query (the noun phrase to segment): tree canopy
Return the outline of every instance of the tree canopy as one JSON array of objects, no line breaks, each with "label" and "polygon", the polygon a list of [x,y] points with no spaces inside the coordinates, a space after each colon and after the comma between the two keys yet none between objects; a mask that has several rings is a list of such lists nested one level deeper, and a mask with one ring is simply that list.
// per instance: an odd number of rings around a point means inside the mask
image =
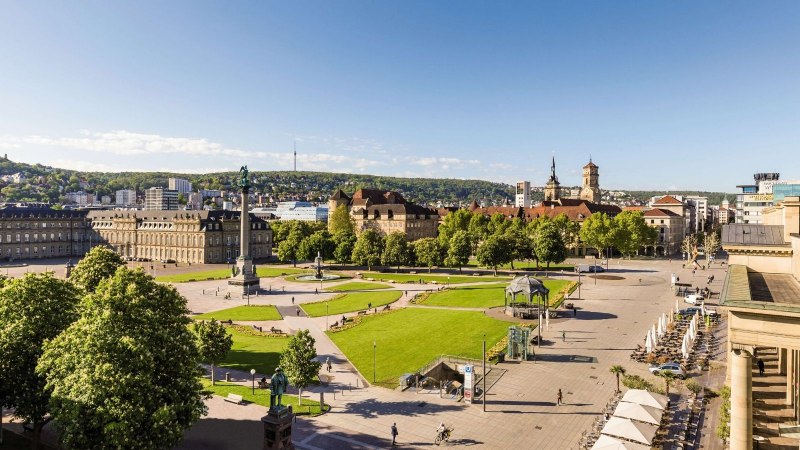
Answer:
[{"label": "tree canopy", "polygon": [[206,362],[211,365],[211,375],[212,385],[216,384],[214,370],[217,363],[225,359],[233,344],[233,340],[231,335],[227,333],[225,326],[213,319],[209,321],[201,321],[193,323],[193,330],[195,334],[200,361]]},{"label": "tree canopy", "polygon": [[372,229],[366,229],[358,237],[352,253],[352,259],[355,264],[367,266],[370,271],[372,266],[380,264],[384,246],[384,241],[383,237],[379,231]]},{"label": "tree canopy", "polygon": [[[301,392],[305,388],[317,377],[321,366],[320,362],[314,360],[317,356],[315,345],[315,340],[311,335],[308,329],[298,331],[295,335],[291,337],[286,348],[280,358],[280,363],[281,367],[287,376],[291,384],[295,385]],[[298,395],[299,404],[303,395]]]},{"label": "tree canopy", "polygon": [[52,392],[50,404],[52,414],[59,426],[63,446],[70,448],[115,448],[170,449],[182,440],[184,431],[205,413],[198,361],[199,356],[194,337],[190,330],[186,301],[173,287],[157,283],[142,271],[121,268],[110,278],[100,282],[95,292],[83,298],[81,317],[62,333],[46,344],[36,372],[47,378],[46,389]]},{"label": "tree canopy", "polygon": [[391,233],[386,237],[385,242],[384,250],[381,257],[381,263],[385,266],[398,266],[408,264],[409,260],[409,254],[410,250],[408,241],[404,232],[400,231],[396,231]]},{"label": "tree canopy", "polygon": [[417,263],[428,268],[430,273],[432,267],[441,265],[443,262],[442,248],[438,240],[433,238],[424,238],[413,241],[414,252]]},{"label": "tree canopy", "polygon": [[97,287],[100,281],[113,276],[118,268],[126,265],[121,256],[108,247],[100,245],[92,248],[76,266],[72,271],[69,280],[86,291],[91,293]]}]

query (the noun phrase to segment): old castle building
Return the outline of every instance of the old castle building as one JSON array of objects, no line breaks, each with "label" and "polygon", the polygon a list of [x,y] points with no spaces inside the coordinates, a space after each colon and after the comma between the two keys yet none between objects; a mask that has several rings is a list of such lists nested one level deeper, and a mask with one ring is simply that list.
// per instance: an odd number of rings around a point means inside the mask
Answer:
[{"label": "old castle building", "polygon": [[437,236],[439,217],[436,210],[420,206],[406,200],[397,192],[368,189],[359,189],[350,197],[339,189],[329,200],[329,210],[331,215],[339,205],[346,205],[356,225],[357,233],[369,228],[377,229],[386,234],[397,231],[404,232],[409,240],[413,240]]},{"label": "old castle building", "polygon": [[[137,212],[114,211],[90,211],[87,217],[90,223],[91,237],[94,242],[101,242],[110,246],[122,256],[128,258],[145,258],[151,260],[171,260],[188,263],[223,263],[239,256],[240,219],[238,211],[167,211],[146,210]],[[272,232],[267,223],[250,213],[251,239],[250,255],[255,259],[271,257],[272,241]]]},{"label": "old castle building", "polygon": [[0,258],[8,260],[81,256],[87,252],[90,244],[86,231],[86,211],[55,210],[50,208],[40,207],[7,207],[0,210]]}]

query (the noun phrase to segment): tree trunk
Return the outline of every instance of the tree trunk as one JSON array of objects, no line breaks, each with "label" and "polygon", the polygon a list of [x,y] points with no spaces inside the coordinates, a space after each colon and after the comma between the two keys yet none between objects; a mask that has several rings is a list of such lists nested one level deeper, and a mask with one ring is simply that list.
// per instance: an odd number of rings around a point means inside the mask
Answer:
[{"label": "tree trunk", "polygon": [[462,267],[463,266],[459,266],[459,274],[463,274]]},{"label": "tree trunk", "polygon": [[300,406],[302,401],[302,389],[300,388],[298,388],[298,406]]},{"label": "tree trunk", "polygon": [[432,266],[428,266],[429,272],[430,274],[432,271]]},{"label": "tree trunk", "polygon": [[215,366],[212,362],[211,367],[211,376],[212,386],[216,385],[215,384]]},{"label": "tree trunk", "polygon": [[41,434],[42,429],[45,423],[37,421],[34,421],[33,428],[33,434],[31,442],[31,450],[38,450],[40,446]]},{"label": "tree trunk", "polygon": [[493,272],[495,277],[497,276],[497,266],[494,266],[493,268]]},{"label": "tree trunk", "polygon": [[620,380],[620,375],[618,372],[616,375],[617,388],[616,389],[617,392],[620,392],[620,386],[619,388]]},{"label": "tree trunk", "polygon": [[511,270],[515,270],[514,266],[514,262],[513,257],[510,263],[510,266]]}]

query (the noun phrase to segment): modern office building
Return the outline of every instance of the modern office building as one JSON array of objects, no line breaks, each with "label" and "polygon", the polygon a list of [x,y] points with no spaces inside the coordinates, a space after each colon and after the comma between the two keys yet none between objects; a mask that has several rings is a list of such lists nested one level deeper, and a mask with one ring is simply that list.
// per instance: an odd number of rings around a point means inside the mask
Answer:
[{"label": "modern office building", "polygon": [[757,224],[761,223],[761,216],[763,209],[773,205],[773,200],[772,186],[779,181],[780,173],[756,173],[754,176],[754,184],[740,185],[736,186],[742,190],[736,196],[736,223],[753,224]]},{"label": "modern office building", "polygon": [[65,193],[65,199],[67,203],[75,204],[79,206],[87,206],[93,204],[95,200],[95,195],[93,194],[82,191]]},{"label": "modern office building", "polygon": [[516,185],[516,201],[515,203],[517,207],[527,207],[531,206],[531,198],[530,194],[531,190],[530,183],[529,181],[519,181]]},{"label": "modern office building", "polygon": [[700,196],[684,196],[682,200],[694,209],[694,215],[693,232],[704,232],[713,222],[711,211],[708,204],[708,198]]},{"label": "modern office building", "polygon": [[135,190],[127,189],[117,190],[115,193],[115,206],[130,206],[135,205],[137,201],[136,192]]},{"label": "modern office building", "polygon": [[153,187],[145,191],[145,203],[144,210],[179,210],[178,197],[178,192],[175,190],[170,190],[159,187]]},{"label": "modern office building", "polygon": [[263,218],[269,217],[273,220],[286,221],[292,220],[305,221],[314,221],[327,222],[329,213],[328,206],[323,205],[315,206],[310,202],[296,201],[290,202],[279,202],[276,207],[260,208],[255,208],[251,211]]},{"label": "modern office building", "polygon": [[168,189],[177,191],[180,194],[186,194],[192,192],[192,183],[187,180],[178,178],[168,178]]}]

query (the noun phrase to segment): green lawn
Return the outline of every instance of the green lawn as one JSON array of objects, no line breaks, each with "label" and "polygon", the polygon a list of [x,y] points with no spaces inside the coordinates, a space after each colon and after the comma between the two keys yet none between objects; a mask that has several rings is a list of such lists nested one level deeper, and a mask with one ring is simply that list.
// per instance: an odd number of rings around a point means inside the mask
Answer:
[{"label": "green lawn", "polygon": [[482,340],[485,333],[488,349],[507,334],[508,327],[514,324],[486,317],[483,312],[413,308],[405,308],[390,313],[364,317],[358,326],[338,332],[328,332],[329,336],[369,382],[373,380],[373,340],[376,344],[377,384],[392,388],[398,386],[398,377],[405,373],[414,373],[440,355],[451,355],[477,359],[482,358]]},{"label": "green lawn", "polygon": [[[528,269],[542,271],[558,271],[562,270],[569,271],[574,271],[574,265],[568,264],[551,264],[548,269],[544,263],[540,263],[539,267],[537,270],[536,262],[527,260],[516,260],[514,263],[514,270],[519,270]],[[476,259],[470,259],[466,267],[484,267],[479,264]],[[497,267],[498,269],[511,270],[511,263],[507,263]]]},{"label": "green lawn", "polygon": [[[267,389],[258,389],[256,384],[255,395],[252,386],[245,386],[240,384],[217,381],[213,387],[210,380],[204,377],[201,381],[205,389],[210,391],[219,396],[225,397],[230,393],[241,395],[245,401],[268,407],[270,399],[270,391]],[[321,414],[319,401],[306,398],[302,399],[302,404],[298,407],[298,397],[293,395],[283,395],[281,401],[282,405],[291,405],[295,414],[308,414],[310,408],[311,416],[316,416]]]},{"label": "green lawn", "polygon": [[280,353],[284,351],[289,341],[288,337],[274,337],[260,336],[254,331],[241,331],[231,327],[226,328],[233,337],[233,346],[226,359],[217,365],[220,367],[248,371],[254,367],[259,374],[272,374],[279,363]]},{"label": "green lawn", "polygon": [[[490,308],[504,305],[504,290],[507,285],[506,283],[494,283],[492,284],[469,286],[463,286],[429,294],[420,304],[434,306],[470,307],[471,308]],[[545,285],[550,291],[550,304],[553,306],[559,303],[563,295],[561,291],[571,284],[572,281],[549,279],[544,280]]]},{"label": "green lawn", "polygon": [[205,313],[191,317],[196,320],[209,320],[213,318],[219,321],[225,321],[229,320],[238,321],[262,321],[281,320],[282,318],[274,305],[258,306],[241,306]]},{"label": "green lawn", "polygon": [[[231,269],[225,268],[226,269],[203,270],[194,272],[190,272],[172,275],[157,276],[155,281],[177,283],[197,281],[225,279],[231,277]],[[284,275],[295,274],[304,272],[303,270],[294,268],[270,267],[256,266],[257,273],[259,277],[276,277]]]},{"label": "green lawn", "polygon": [[361,292],[352,292],[339,295],[328,301],[301,304],[300,306],[310,317],[321,317],[326,315],[326,311],[328,315],[335,315],[367,309],[368,303],[372,303],[372,307],[379,307],[393,302],[401,297],[401,291],[391,291]]},{"label": "green lawn", "polygon": [[435,281],[438,284],[454,284],[478,282],[501,281],[509,281],[511,277],[476,276],[460,275],[437,275],[420,273],[418,274],[400,274],[372,272],[367,272],[363,274],[363,278],[371,278],[377,281],[412,282],[416,283],[422,280],[427,283]]},{"label": "green lawn", "polygon": [[385,284],[378,283],[357,281],[345,283],[342,284],[325,288],[326,291],[340,292],[349,291],[362,290],[385,289],[392,287]]}]

